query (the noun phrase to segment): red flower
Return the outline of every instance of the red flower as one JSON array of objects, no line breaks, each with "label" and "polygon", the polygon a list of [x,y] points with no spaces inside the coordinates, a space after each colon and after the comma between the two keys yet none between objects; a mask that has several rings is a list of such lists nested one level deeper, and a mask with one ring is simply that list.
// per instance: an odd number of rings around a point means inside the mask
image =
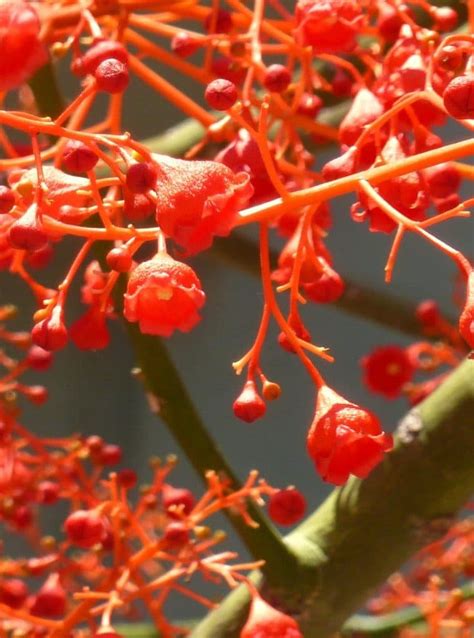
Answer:
[{"label": "red flower", "polygon": [[295,16],[304,45],[311,45],[316,53],[331,53],[346,52],[352,50],[356,43],[356,37],[362,23],[362,8],[361,3],[351,0],[299,0],[297,3]]},{"label": "red flower", "polygon": [[48,56],[46,48],[39,38],[40,22],[36,10],[27,2],[7,0],[0,3],[0,48],[1,52],[0,61],[0,91],[7,91],[18,87],[32,76],[36,70],[47,62]]},{"label": "red flower", "polygon": [[195,272],[187,265],[175,260],[165,253],[160,252],[152,259],[139,264],[131,273],[126,293],[124,297],[124,315],[128,321],[139,323],[140,329],[143,333],[169,337],[177,329],[187,333],[201,320],[198,311],[205,302],[205,294],[201,288],[201,284]]},{"label": "red flower", "polygon": [[240,634],[240,638],[304,638],[296,621],[291,617],[277,610],[264,601],[259,595],[255,594],[253,597],[249,615],[247,621]]},{"label": "red flower", "polygon": [[307,446],[308,452],[323,480],[339,485],[346,482],[350,474],[364,479],[382,459],[385,452],[391,449],[393,445],[392,436],[383,432],[376,416],[361,407],[347,401],[327,386],[323,386],[319,391],[314,419],[307,436]]},{"label": "red flower", "polygon": [[248,174],[241,172],[236,174],[223,164],[211,161],[189,161],[176,159],[160,155],[153,155],[158,170],[155,188],[157,196],[157,222],[163,231],[185,249],[188,255],[197,253],[211,246],[214,236],[225,236],[229,234],[233,226],[238,210],[244,206],[253,193]]},{"label": "red flower", "polygon": [[374,392],[379,393],[389,398],[396,398],[400,393],[402,388],[412,377],[414,372],[414,368],[407,353],[404,349],[394,345],[377,348],[367,356],[363,358],[361,362],[364,369],[364,381],[369,388]]}]

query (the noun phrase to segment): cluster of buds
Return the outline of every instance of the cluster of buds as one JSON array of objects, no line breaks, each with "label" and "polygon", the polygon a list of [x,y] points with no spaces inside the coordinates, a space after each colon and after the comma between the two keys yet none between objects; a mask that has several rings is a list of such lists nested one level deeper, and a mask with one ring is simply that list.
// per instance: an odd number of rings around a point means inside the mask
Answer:
[{"label": "cluster of buds", "polygon": [[[1,469],[0,474],[0,525],[23,535],[34,552],[30,557],[0,560],[0,630],[38,638],[120,636],[112,629],[116,618],[135,618],[142,602],[156,625],[166,636],[176,635],[166,619],[165,607],[168,596],[178,593],[212,609],[216,603],[192,590],[187,582],[197,573],[210,582],[234,586],[247,581],[246,572],[259,566],[262,562],[236,563],[237,553],[217,549],[225,538],[225,533],[208,527],[207,520],[219,512],[231,510],[251,526],[255,524],[248,512],[248,503],[264,504],[263,497],[269,497],[269,514],[282,525],[294,524],[302,517],[305,507],[303,496],[294,488],[275,489],[251,472],[245,484],[233,489],[229,481],[211,471],[207,474],[207,489],[198,500],[189,489],[172,485],[168,478],[177,460],[171,457],[164,462],[157,458],[151,459],[152,477],[148,484],[139,487],[137,474],[130,468],[110,470],[121,462],[122,450],[96,436],[47,439],[36,436],[21,425],[12,403],[0,402]],[[41,529],[46,511],[50,513],[56,507],[67,512],[57,535],[44,536]],[[87,634],[82,627],[85,622],[90,628]]]}]

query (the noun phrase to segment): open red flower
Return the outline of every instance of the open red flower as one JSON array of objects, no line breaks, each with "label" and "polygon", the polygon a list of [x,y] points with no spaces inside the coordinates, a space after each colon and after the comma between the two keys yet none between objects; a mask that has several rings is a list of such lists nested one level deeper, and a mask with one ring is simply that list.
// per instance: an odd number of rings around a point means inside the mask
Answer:
[{"label": "open red flower", "polygon": [[403,386],[413,377],[414,369],[406,350],[395,345],[391,345],[377,348],[367,356],[363,358],[361,362],[364,369],[364,381],[369,388],[374,392],[381,394],[389,398],[394,398],[399,395]]},{"label": "open red flower", "polygon": [[139,322],[140,329],[143,333],[168,337],[177,329],[187,333],[201,320],[198,311],[205,302],[205,294],[201,288],[201,284],[195,272],[187,265],[175,260],[165,253],[160,252],[152,259],[139,264],[131,273],[126,293],[124,297],[124,315],[129,322]]},{"label": "open red flower", "polygon": [[347,401],[327,386],[323,386],[319,391],[314,419],[307,436],[307,446],[308,452],[323,480],[339,485],[344,484],[351,474],[364,479],[382,459],[385,452],[389,451],[393,445],[392,436],[383,432],[376,416],[369,411]]},{"label": "open red flower", "polygon": [[248,174],[243,172],[235,173],[222,163],[210,161],[187,161],[160,155],[154,155],[157,171],[155,190],[157,195],[156,214],[158,223],[164,233],[183,247],[188,255],[197,253],[209,247],[212,243],[214,236],[225,236],[229,234],[235,221],[237,213],[247,202],[253,193]]},{"label": "open red flower", "polygon": [[1,52],[0,61],[0,91],[6,91],[17,88],[31,77],[38,68],[46,63],[48,58],[47,49],[39,38],[41,24],[35,8],[26,2],[20,1],[5,0],[0,3],[0,48]]}]

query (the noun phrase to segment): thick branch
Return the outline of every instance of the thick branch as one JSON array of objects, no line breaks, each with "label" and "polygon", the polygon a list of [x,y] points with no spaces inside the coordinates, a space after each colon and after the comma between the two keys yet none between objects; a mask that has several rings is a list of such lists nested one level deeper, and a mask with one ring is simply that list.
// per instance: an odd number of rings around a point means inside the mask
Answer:
[{"label": "thick branch", "polygon": [[[224,473],[232,482],[234,487],[239,486],[239,481],[216,442],[208,432],[195,407],[166,348],[160,340],[151,336],[141,334],[136,324],[126,324],[147,393],[150,405],[154,413],[161,418],[199,475],[203,478],[209,469]],[[253,558],[267,560],[267,566],[279,573],[279,577],[284,580],[286,575],[286,565],[296,562],[290,551],[284,544],[278,532],[259,507],[249,504],[248,510],[253,519],[260,525],[255,529],[245,524],[240,517],[228,510],[224,511]]]},{"label": "thick branch", "polygon": [[[442,535],[452,523],[454,516],[474,491],[474,466],[472,459],[474,444],[474,361],[468,360],[459,367],[438,390],[404,418],[399,427],[396,448],[366,480],[353,479],[341,488],[336,489],[317,511],[284,540],[300,558],[296,571],[288,564],[288,572],[292,572],[293,587],[288,587],[267,570],[265,588],[272,599],[294,614],[301,624],[306,638],[326,638],[339,629],[347,618],[357,610],[386,578],[421,547]],[[238,636],[238,629],[244,620],[248,603],[248,594],[244,588],[234,592],[193,631],[192,638],[229,638]]]}]

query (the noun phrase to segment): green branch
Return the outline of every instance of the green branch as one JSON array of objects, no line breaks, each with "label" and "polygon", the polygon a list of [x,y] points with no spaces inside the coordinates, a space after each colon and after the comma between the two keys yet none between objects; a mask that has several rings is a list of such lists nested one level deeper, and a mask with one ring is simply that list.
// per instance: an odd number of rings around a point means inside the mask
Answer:
[{"label": "green branch", "polygon": [[[390,575],[423,546],[441,536],[453,522],[455,516],[474,491],[474,464],[471,459],[474,441],[474,361],[467,360],[429,397],[418,407],[408,413],[399,425],[396,447],[365,481],[353,478],[344,486],[335,490],[317,511],[284,540],[299,559],[296,569],[288,564],[286,582],[292,578],[293,586],[288,587],[268,570],[263,583],[264,590],[277,604],[293,613],[300,623],[306,638],[327,638],[342,627],[344,623]],[[231,593],[219,608],[209,614],[192,633],[192,638],[235,638],[245,619],[248,603],[248,592],[243,588]]]},{"label": "green branch", "polygon": [[[224,455],[204,425],[172,360],[162,341],[155,337],[141,334],[137,325],[127,323],[127,328],[152,411],[164,422],[198,474],[203,478],[209,469],[224,473],[232,482],[234,488],[239,487],[239,481]],[[279,533],[259,507],[249,503],[247,510],[260,527],[254,529],[245,524],[240,516],[229,510],[224,511],[253,558],[267,560],[266,567],[276,571],[284,580],[287,565],[296,562],[291,552],[284,544]]]}]

